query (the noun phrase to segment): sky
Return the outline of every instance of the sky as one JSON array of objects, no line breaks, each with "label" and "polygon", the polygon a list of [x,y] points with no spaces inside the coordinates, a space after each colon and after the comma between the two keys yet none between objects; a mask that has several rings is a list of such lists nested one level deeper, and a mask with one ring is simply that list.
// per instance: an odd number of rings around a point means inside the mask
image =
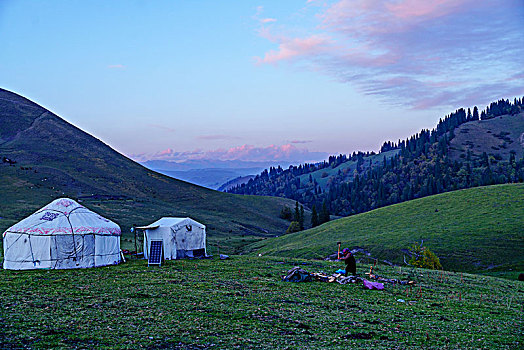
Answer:
[{"label": "sky", "polygon": [[40,104],[136,161],[157,160],[179,161],[201,159],[289,162],[319,161],[331,154],[378,150],[384,141],[403,139],[424,128],[433,128],[440,118],[460,107],[484,106],[498,99],[524,96],[524,0],[411,0],[161,1],[68,1],[0,0],[0,87],[16,92]]}]

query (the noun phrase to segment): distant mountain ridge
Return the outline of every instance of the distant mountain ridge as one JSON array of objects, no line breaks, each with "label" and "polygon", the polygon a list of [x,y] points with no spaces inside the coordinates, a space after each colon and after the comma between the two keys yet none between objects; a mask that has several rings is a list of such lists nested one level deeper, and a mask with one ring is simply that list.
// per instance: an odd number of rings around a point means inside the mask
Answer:
[{"label": "distant mountain ridge", "polygon": [[168,176],[204,187],[221,191],[225,184],[240,179],[248,179],[244,182],[256,176],[251,174],[256,174],[263,170],[263,168],[243,168],[239,169],[233,168],[228,169],[226,168],[210,168],[194,169],[182,171],[172,171],[152,168],[154,170]]},{"label": "distant mountain ridge", "polygon": [[14,93],[0,89],[0,159],[4,160],[0,165],[0,231],[56,198],[66,196],[81,200],[97,212],[118,222],[126,232],[132,224],[147,224],[162,216],[190,216],[208,225],[210,237],[227,236],[238,234],[263,236],[281,234],[289,224],[278,216],[283,205],[292,205],[293,202],[275,198],[243,197],[210,190],[168,177],[148,169],[120,154],[101,141],[88,134],[42,107]]},{"label": "distant mountain ridge", "polygon": [[[274,162],[260,161],[227,160],[197,159],[192,159],[179,162],[164,160],[150,160],[141,162],[139,163],[151,169],[160,169],[166,171],[184,171],[200,169],[264,169],[274,164]],[[284,161],[282,166],[292,164],[288,161]]]},{"label": "distant mountain ridge", "polygon": [[282,166],[288,166],[293,163],[290,161],[273,162],[261,161],[225,160],[201,159],[193,159],[180,162],[169,161],[165,160],[152,160],[141,162],[141,164],[150,169],[174,178],[212,189],[216,189],[222,192],[224,188],[230,188],[227,184],[231,181],[236,181],[236,184],[244,183],[239,178],[248,180],[266,168],[275,164],[279,164]]}]

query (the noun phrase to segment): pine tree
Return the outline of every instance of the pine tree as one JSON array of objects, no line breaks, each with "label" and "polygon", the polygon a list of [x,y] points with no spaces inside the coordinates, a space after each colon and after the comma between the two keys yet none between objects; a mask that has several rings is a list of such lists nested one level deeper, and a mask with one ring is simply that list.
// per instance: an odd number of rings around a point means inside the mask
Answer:
[{"label": "pine tree", "polygon": [[324,200],[322,206],[322,211],[320,217],[320,224],[330,221],[330,217],[329,210],[328,211],[326,200]]},{"label": "pine tree", "polygon": [[316,207],[314,204],[312,207],[311,225],[313,227],[315,227],[319,225],[319,220],[317,212]]},{"label": "pine tree", "polygon": [[300,212],[299,221],[300,230],[304,230],[304,208],[301,204],[300,208]]},{"label": "pine tree", "polygon": [[477,106],[475,106],[473,110],[472,120],[479,120],[480,118],[479,119],[479,114]]}]

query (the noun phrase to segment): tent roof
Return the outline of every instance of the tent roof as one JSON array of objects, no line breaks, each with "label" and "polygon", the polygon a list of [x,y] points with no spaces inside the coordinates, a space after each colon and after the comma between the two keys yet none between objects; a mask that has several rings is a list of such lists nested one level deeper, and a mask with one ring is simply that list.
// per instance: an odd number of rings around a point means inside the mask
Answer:
[{"label": "tent roof", "polygon": [[138,229],[146,230],[147,229],[155,229],[159,227],[177,227],[183,225],[194,225],[199,227],[205,229],[205,225],[202,224],[190,218],[164,217],[147,226],[135,227]]},{"label": "tent roof", "polygon": [[68,198],[60,198],[55,200],[33,214],[7,229],[4,233],[4,236],[7,232],[24,233],[37,235],[76,234],[85,234],[92,233],[110,235],[121,235],[120,227],[115,223],[99,215],[76,202]]}]

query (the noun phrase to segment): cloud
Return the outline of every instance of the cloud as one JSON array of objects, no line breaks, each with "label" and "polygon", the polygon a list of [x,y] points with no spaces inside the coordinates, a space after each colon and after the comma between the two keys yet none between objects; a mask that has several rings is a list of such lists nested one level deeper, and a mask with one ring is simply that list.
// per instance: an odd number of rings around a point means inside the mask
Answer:
[{"label": "cloud", "polygon": [[132,158],[140,162],[151,160],[164,160],[177,162],[181,162],[191,160],[218,160],[225,161],[232,160],[268,162],[288,162],[292,163],[315,162],[323,160],[327,158],[330,154],[323,152],[317,152],[299,148],[290,143],[282,145],[271,145],[264,147],[258,147],[251,145],[244,145],[223,149],[210,150],[206,151],[201,150],[197,150],[186,152],[177,152],[170,148],[158,152],[137,154],[131,155]]},{"label": "cloud", "polygon": [[277,20],[273,18],[264,18],[260,20],[260,22],[265,24],[268,23],[276,22]]},{"label": "cloud", "polygon": [[[408,0],[341,0],[323,3],[320,7],[308,7],[316,12],[312,16],[316,26],[290,30],[283,25],[278,27],[261,25],[259,35],[275,44],[276,48],[268,51],[256,59],[257,64],[274,64],[284,62],[332,76],[342,83],[350,84],[365,94],[374,95],[383,100],[413,108],[429,108],[437,106],[455,106],[463,104],[474,96],[485,99],[473,102],[479,104],[503,97],[524,94],[524,87],[518,79],[510,79],[522,71],[521,61],[524,56],[523,16],[524,8],[518,1],[472,0],[438,0],[430,1]],[[493,96],[473,90],[487,89]]]},{"label": "cloud", "polygon": [[125,65],[121,64],[116,64],[112,65],[108,65],[107,68],[112,69],[121,69],[125,68]]},{"label": "cloud", "polygon": [[177,129],[169,127],[164,125],[156,124],[148,124],[147,126],[158,129],[171,133],[175,133],[177,130]]},{"label": "cloud", "polygon": [[241,139],[241,137],[230,135],[216,134],[214,135],[204,135],[198,136],[198,139],[207,140],[232,140]]},{"label": "cloud", "polygon": [[258,63],[276,63],[280,61],[293,59],[299,57],[307,56],[312,57],[321,54],[327,50],[329,44],[329,40],[327,37],[320,35],[314,35],[304,38],[292,38],[281,40],[278,50],[274,51],[274,50],[267,52],[263,58],[257,60]]},{"label": "cloud", "polygon": [[304,144],[314,142],[311,140],[290,140],[292,141],[288,141],[292,144]]}]

